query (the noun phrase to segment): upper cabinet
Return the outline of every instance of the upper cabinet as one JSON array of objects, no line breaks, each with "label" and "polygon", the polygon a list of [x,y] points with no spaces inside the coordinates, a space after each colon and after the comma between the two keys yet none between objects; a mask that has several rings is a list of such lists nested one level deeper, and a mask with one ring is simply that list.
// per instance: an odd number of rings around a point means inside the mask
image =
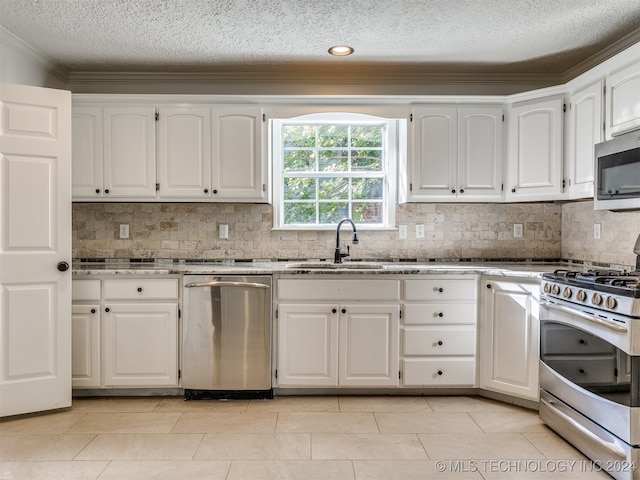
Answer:
[{"label": "upper cabinet", "polygon": [[106,103],[101,105],[74,105],[72,162],[73,168],[73,199],[79,201],[158,201],[187,202],[208,201],[263,202],[269,201],[267,184],[268,170],[265,144],[266,130],[261,107],[242,105],[216,105],[116,107]]},{"label": "upper cabinet", "polygon": [[606,138],[609,139],[614,136],[640,127],[640,60],[636,60],[634,63],[613,72],[606,78]]},{"label": "upper cabinet", "polygon": [[562,185],[563,119],[564,96],[552,96],[513,104],[509,114],[508,154],[506,192],[506,201],[535,201],[561,199],[563,191]]},{"label": "upper cabinet", "polygon": [[423,106],[412,109],[412,158],[410,168],[409,186],[408,201],[501,201],[502,194],[503,107],[499,106]]},{"label": "upper cabinet", "polygon": [[598,81],[575,92],[571,96],[569,111],[570,116],[569,123],[569,153],[566,164],[566,195],[572,199],[593,197],[594,189],[594,145],[603,141],[603,81]]}]

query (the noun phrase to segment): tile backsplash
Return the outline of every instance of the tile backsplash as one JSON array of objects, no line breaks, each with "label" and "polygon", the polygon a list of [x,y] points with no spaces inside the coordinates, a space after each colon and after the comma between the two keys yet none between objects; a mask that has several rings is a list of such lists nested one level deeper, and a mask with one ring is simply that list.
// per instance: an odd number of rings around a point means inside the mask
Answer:
[{"label": "tile backsplash", "polygon": [[[640,212],[593,211],[593,201],[579,201],[562,204],[548,203],[503,204],[405,204],[397,206],[397,224],[407,225],[408,239],[398,239],[398,231],[359,231],[360,243],[351,248],[352,259],[416,259],[420,260],[493,259],[514,259],[527,260],[562,259],[597,265],[610,265],[621,268],[635,267],[636,257],[632,249],[640,232]],[[208,260],[241,260],[332,259],[335,246],[335,231],[294,231],[272,230],[272,206],[260,204],[219,204],[79,203],[73,205],[73,258],[113,258]],[[130,239],[118,239],[119,224],[130,224]],[[229,225],[229,239],[218,239],[219,224]],[[514,238],[513,226],[516,222],[523,225],[523,238]],[[417,224],[424,225],[425,239],[416,239]],[[350,239],[346,226],[341,242],[343,249]],[[601,239],[594,239],[594,224],[600,224]]]},{"label": "tile backsplash", "polygon": [[[320,258],[331,259],[335,248],[335,231],[294,231],[272,230],[272,206],[260,204],[228,204],[78,203],[73,205],[73,258],[111,258],[215,260],[260,259],[264,260]],[[405,204],[397,206],[396,223],[408,226],[408,239],[398,239],[398,230],[382,231],[359,230],[360,244],[351,247],[352,259],[416,259],[420,260],[435,259],[449,260],[462,259],[560,259],[562,254],[562,206],[551,203],[532,203],[528,204]],[[119,224],[130,224],[130,239],[118,239]],[[229,239],[218,239],[219,224],[229,225]],[[523,224],[523,237],[514,239],[514,223]],[[416,227],[424,224],[425,238],[416,239]],[[341,238],[342,247],[350,243],[346,226]]]}]

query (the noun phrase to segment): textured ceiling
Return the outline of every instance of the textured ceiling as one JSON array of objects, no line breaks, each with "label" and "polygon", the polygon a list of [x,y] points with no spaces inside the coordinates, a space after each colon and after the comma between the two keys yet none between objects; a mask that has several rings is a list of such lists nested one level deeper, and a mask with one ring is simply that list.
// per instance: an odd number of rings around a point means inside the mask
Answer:
[{"label": "textured ceiling", "polygon": [[[438,73],[513,73],[562,74],[628,35],[636,35],[640,26],[640,0],[196,0],[0,0],[0,25],[70,72],[156,71],[171,72],[230,72],[359,71]],[[326,50],[334,44],[347,44],[355,48],[354,56],[341,58],[331,57]]]}]

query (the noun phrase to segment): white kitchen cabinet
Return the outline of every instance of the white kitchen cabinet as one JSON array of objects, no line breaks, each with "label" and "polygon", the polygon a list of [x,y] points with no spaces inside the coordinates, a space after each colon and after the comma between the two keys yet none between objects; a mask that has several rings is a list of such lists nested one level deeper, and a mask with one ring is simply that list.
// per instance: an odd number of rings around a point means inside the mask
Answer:
[{"label": "white kitchen cabinet", "polygon": [[402,385],[408,387],[476,387],[477,301],[478,277],[466,275],[462,277],[451,277],[435,276],[431,278],[404,280],[403,315],[401,330]]},{"label": "white kitchen cabinet", "polygon": [[423,106],[414,108],[412,112],[412,160],[408,196],[410,201],[501,201],[502,195],[503,108],[499,106]]},{"label": "white kitchen cabinet", "polygon": [[505,200],[512,202],[562,199],[563,191],[562,178],[563,146],[563,118],[564,96],[554,96],[513,104],[508,115],[508,142],[507,181],[505,185]]},{"label": "white kitchen cabinet", "polygon": [[374,280],[347,279],[343,278],[329,280],[281,278],[277,283],[277,385],[283,387],[360,386],[364,387],[387,386],[398,386],[399,281],[386,279]]},{"label": "white kitchen cabinet", "polygon": [[158,196],[162,199],[182,198],[205,199],[211,198],[211,107],[172,107],[158,108]]},{"label": "white kitchen cabinet", "polygon": [[113,388],[178,387],[178,312],[179,284],[177,278],[150,278],[138,277],[116,278],[111,275],[107,278],[89,279],[73,278],[73,328],[72,332],[73,388]]},{"label": "white kitchen cabinet", "polygon": [[102,107],[73,107],[72,118],[72,197],[77,198],[98,199],[104,196],[103,163],[103,118]]},{"label": "white kitchen cabinet", "polygon": [[538,315],[539,295],[539,281],[531,279],[509,279],[488,277],[482,281],[482,310],[480,334],[480,388],[530,400],[537,401],[539,397],[538,369],[539,361],[539,319]]},{"label": "white kitchen cabinet", "polygon": [[611,73],[606,79],[606,130],[606,138],[609,139],[616,135],[633,130],[640,127],[640,59]]},{"label": "white kitchen cabinet", "polygon": [[566,173],[566,195],[571,199],[594,197],[594,146],[603,140],[603,81],[598,81],[575,92],[571,96],[569,111],[570,115],[569,126],[569,152]]},{"label": "white kitchen cabinet", "polygon": [[101,295],[100,280],[72,280],[72,388],[93,388],[100,387],[101,381],[101,310],[100,301]]},{"label": "white kitchen cabinet", "polygon": [[214,105],[212,112],[213,143],[212,156],[212,199],[223,201],[241,201],[264,202],[268,201],[268,167],[266,151],[266,126],[263,115],[263,108],[256,106],[234,105]]},{"label": "white kitchen cabinet", "polygon": [[104,142],[104,198],[122,199],[127,198],[144,198],[153,199],[156,195],[156,144],[155,107],[107,107],[103,108]]}]

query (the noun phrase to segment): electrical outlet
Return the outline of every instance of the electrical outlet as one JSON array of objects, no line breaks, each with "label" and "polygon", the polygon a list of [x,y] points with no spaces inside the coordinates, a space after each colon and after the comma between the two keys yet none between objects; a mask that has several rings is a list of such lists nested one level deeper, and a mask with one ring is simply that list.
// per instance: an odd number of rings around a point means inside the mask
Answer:
[{"label": "electrical outlet", "polygon": [[514,226],[514,238],[519,238],[523,237],[523,225],[518,223],[515,223]]},{"label": "electrical outlet", "polygon": [[600,239],[601,237],[602,230],[601,229],[601,225],[600,223],[596,223],[595,225],[594,223],[593,234],[594,239]]},{"label": "electrical outlet", "polygon": [[406,225],[401,224],[400,226],[399,224],[398,234],[398,238],[401,239],[407,239],[408,230]]},{"label": "electrical outlet", "polygon": [[222,239],[228,239],[229,232],[228,228],[228,224],[220,224],[219,227],[219,238]]},{"label": "electrical outlet", "polygon": [[416,238],[419,239],[424,239],[425,237],[425,231],[424,224],[417,224],[416,227]]},{"label": "electrical outlet", "polygon": [[119,229],[119,238],[122,239],[128,239],[129,237],[129,224],[120,224]]}]

